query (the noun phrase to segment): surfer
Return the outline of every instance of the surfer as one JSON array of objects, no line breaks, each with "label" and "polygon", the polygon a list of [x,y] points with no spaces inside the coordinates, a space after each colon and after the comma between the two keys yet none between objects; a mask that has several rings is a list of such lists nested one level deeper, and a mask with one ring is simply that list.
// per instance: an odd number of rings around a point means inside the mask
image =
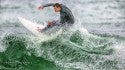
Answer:
[{"label": "surfer", "polygon": [[[56,12],[60,12],[60,20],[56,21],[48,22],[48,25],[43,29],[38,28],[38,32],[39,30],[40,32],[48,29],[49,28],[53,27],[54,26],[66,26],[66,25],[70,26],[74,24],[74,17],[70,9],[64,5],[63,4],[55,3],[52,3],[44,5],[38,7],[39,10],[42,10],[46,7],[53,6],[55,11]],[[58,23],[58,21],[59,21],[59,22]]]}]

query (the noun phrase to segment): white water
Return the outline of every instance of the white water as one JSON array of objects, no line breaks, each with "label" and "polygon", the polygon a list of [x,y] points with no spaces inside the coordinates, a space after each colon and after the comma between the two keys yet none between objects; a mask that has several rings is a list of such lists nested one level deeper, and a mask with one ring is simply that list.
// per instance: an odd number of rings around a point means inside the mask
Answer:
[{"label": "white water", "polygon": [[[111,36],[117,35],[121,37],[125,37],[125,23],[124,25],[125,20],[124,16],[125,12],[124,13],[125,9],[124,0],[119,0],[119,2],[117,2],[117,0],[76,0],[21,0],[23,1],[17,0],[0,0],[1,2],[1,6],[4,7],[0,13],[0,15],[2,18],[0,17],[0,34],[3,35],[4,35],[4,33],[24,34],[26,33],[29,34],[30,32],[20,24],[18,23],[20,23],[17,18],[17,16],[22,16],[28,19],[38,23],[55,20],[59,19],[59,14],[54,12],[53,8],[52,7],[48,8],[46,8],[42,11],[39,11],[37,8],[39,5],[53,2],[58,2],[67,5],[72,11],[75,17],[75,27],[71,30],[75,31],[76,30],[80,30],[80,31],[83,35],[86,34],[85,36],[88,37],[92,37],[95,39],[102,38],[99,36],[95,36],[90,33],[101,34],[113,35]],[[112,42],[116,41],[115,42],[114,46],[112,46],[115,51],[112,55],[106,56],[102,56],[100,57],[104,57],[105,60],[108,59],[112,60],[114,59],[118,60],[120,64],[117,65],[122,68],[123,68],[125,61],[125,45],[125,41],[123,40],[117,42],[116,39],[114,39],[110,41]],[[93,65],[88,65],[92,68],[90,68],[86,65],[85,64],[80,62],[74,63],[66,63],[60,64],[59,61],[55,61],[55,63],[63,67],[80,69],[84,69],[87,70],[92,69]],[[42,52],[37,45],[38,44],[42,41],[37,41],[42,38],[37,38],[33,36],[31,36],[30,39],[35,44],[32,48],[34,48],[35,47],[39,56],[42,55]],[[7,48],[0,44],[0,51],[3,51]],[[99,60],[95,66],[99,64],[99,62],[103,62],[104,60],[103,61]],[[31,48],[31,45],[30,43],[27,47],[27,48]],[[46,39],[46,38],[47,37],[43,38]],[[2,35],[1,38],[3,37]],[[93,54],[92,56],[94,56]],[[52,58],[53,60],[53,57]]]}]

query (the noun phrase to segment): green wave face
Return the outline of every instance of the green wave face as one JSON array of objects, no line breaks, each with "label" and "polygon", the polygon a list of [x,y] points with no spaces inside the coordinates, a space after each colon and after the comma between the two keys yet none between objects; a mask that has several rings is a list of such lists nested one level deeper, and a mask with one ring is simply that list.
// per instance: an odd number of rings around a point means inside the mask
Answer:
[{"label": "green wave face", "polygon": [[[17,37],[13,35],[9,35],[5,37],[4,36],[3,42],[6,46],[7,48],[5,52],[1,52],[0,55],[0,69],[5,70],[3,69],[15,70],[13,69],[20,70],[57,70],[61,67],[57,67],[54,63],[53,61],[49,61],[44,59],[44,58],[36,56],[32,53],[34,53],[33,51],[30,53],[30,51],[32,50],[30,50],[26,49],[27,42],[26,42],[25,38],[23,38]],[[31,54],[32,55],[29,55],[29,53]]]},{"label": "green wave face", "polygon": [[[81,31],[75,31],[68,37],[67,37],[64,35],[60,35],[57,37],[53,39],[45,41],[39,41],[38,43],[38,40],[34,42],[34,41],[30,40],[33,38],[29,38],[22,36],[18,36],[12,35],[14,34],[4,36],[4,37],[2,40],[3,44],[6,48],[6,50],[5,51],[0,53],[0,68],[3,69],[11,69],[11,70],[15,69],[20,70],[18,69],[31,70],[61,70],[59,69],[65,70],[69,70],[86,69],[92,70],[101,69],[107,70],[108,69],[112,70],[116,70],[124,68],[124,66],[120,68],[118,65],[118,64],[122,62],[116,58],[110,59],[114,54],[115,50],[114,51],[113,45],[117,43],[117,41],[115,38],[109,37],[104,37],[93,35],[85,35],[81,33],[79,32]],[[33,39],[36,40],[36,38]],[[88,66],[89,65],[91,66]]]}]

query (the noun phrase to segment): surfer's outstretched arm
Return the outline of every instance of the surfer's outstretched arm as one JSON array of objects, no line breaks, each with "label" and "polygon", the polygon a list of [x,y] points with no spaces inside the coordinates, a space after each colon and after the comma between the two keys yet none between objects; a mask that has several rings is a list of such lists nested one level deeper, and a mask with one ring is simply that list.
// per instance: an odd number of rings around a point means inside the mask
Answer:
[{"label": "surfer's outstretched arm", "polygon": [[54,3],[50,3],[48,4],[42,5],[37,8],[40,10],[44,9],[44,7],[48,7],[53,6],[56,4]]},{"label": "surfer's outstretched arm", "polygon": [[56,4],[54,3],[51,3],[43,5],[43,7],[55,6],[54,5]]}]

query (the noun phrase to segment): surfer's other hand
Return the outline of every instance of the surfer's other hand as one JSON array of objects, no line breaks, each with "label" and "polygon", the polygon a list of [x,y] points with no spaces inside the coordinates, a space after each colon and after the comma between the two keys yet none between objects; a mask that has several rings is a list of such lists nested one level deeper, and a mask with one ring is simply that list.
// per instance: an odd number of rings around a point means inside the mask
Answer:
[{"label": "surfer's other hand", "polygon": [[52,26],[54,24],[52,22],[48,21],[48,26]]},{"label": "surfer's other hand", "polygon": [[38,8],[39,10],[43,10],[45,8],[43,6],[39,6]]}]

